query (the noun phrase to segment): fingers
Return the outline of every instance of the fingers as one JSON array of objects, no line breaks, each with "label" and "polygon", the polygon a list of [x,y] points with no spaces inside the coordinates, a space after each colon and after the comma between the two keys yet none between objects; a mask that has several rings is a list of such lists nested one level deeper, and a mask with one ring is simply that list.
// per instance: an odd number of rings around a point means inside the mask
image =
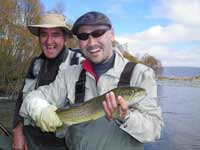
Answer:
[{"label": "fingers", "polygon": [[117,102],[115,96],[113,92],[110,92],[106,94],[106,97],[104,101],[103,102],[103,107],[105,114],[106,112],[106,117],[110,120],[112,120],[113,117],[112,114],[117,107]]},{"label": "fingers", "polygon": [[56,131],[56,128],[58,127],[44,123],[42,123],[40,128],[42,128],[40,129],[44,132],[52,132]]},{"label": "fingers", "polygon": [[116,98],[113,92],[110,92],[106,94],[106,97],[104,101],[103,102],[103,108],[107,118],[109,119],[107,120],[112,120],[113,118],[114,111],[116,111],[116,108],[117,110],[119,105],[120,118],[125,118],[128,113],[128,106],[127,102],[122,98],[124,97],[119,96]]},{"label": "fingers", "polygon": [[28,147],[26,143],[25,144],[25,149],[23,150],[28,150]]},{"label": "fingers", "polygon": [[113,112],[117,107],[117,102],[115,96],[113,92],[111,92],[107,94],[106,97],[106,102],[109,109],[112,114]]},{"label": "fingers", "polygon": [[59,127],[63,125],[63,123],[58,117],[55,113],[54,115],[55,115],[53,119],[51,120],[53,121],[52,124],[50,124],[49,128],[48,126],[49,131],[53,132],[56,131],[57,127]]},{"label": "fingers", "polygon": [[38,120],[36,120],[36,125],[40,127],[42,131],[51,132],[52,132],[56,131],[57,127],[63,126],[62,125],[63,123],[62,122],[57,115],[55,111],[57,108],[55,106],[51,105],[45,109],[43,109],[40,116]]},{"label": "fingers", "polygon": [[25,138],[23,132],[22,126],[20,126],[19,123],[13,131],[12,144],[12,149],[15,150],[24,150],[25,148],[25,143],[26,145]]},{"label": "fingers", "polygon": [[126,101],[120,96],[118,96],[117,99],[118,99],[118,103],[120,106],[120,117],[124,118],[124,116],[125,118],[128,113],[128,105]]}]

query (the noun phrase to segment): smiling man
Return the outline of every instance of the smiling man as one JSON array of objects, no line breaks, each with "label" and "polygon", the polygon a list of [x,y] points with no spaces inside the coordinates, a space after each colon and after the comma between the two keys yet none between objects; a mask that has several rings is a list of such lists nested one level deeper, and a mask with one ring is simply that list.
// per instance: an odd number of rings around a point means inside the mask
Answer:
[{"label": "smiling man", "polygon": [[[62,30],[63,29],[57,28],[40,28],[39,33],[40,31],[39,38],[39,42],[42,50],[44,54],[47,58],[52,59],[58,56],[58,55],[63,49],[63,43],[68,40],[67,38],[69,38],[62,35],[64,34]],[[65,38],[63,38],[64,36]]]},{"label": "smiling man", "polygon": [[[25,99],[20,110],[20,114],[26,118],[30,118],[36,121],[36,125],[40,127],[44,131],[52,132],[56,130],[62,123],[55,111],[60,104],[64,104],[64,97],[67,96],[71,104],[76,103],[82,103],[107,92],[114,88],[121,86],[134,86],[144,88],[148,94],[142,99],[129,105],[122,96],[115,96],[115,93],[111,92],[107,93],[102,104],[103,109],[105,113],[105,117],[102,117],[96,120],[73,125],[66,129],[65,142],[70,150],[122,150],[128,150],[132,149],[143,150],[144,146],[142,143],[151,142],[159,138],[162,125],[161,109],[157,102],[157,86],[154,73],[152,69],[142,64],[134,64],[125,59],[120,52],[112,47],[114,40],[114,31],[111,23],[108,17],[104,13],[91,11],[81,16],[74,24],[72,30],[73,34],[76,35],[79,40],[80,47],[86,59],[81,65],[71,66],[59,73],[55,81],[48,86],[42,87],[37,90],[30,93]],[[120,109],[120,118],[116,119],[113,119],[113,113],[116,109]]]},{"label": "smiling man", "polygon": [[[87,26],[80,27],[79,32],[77,35],[77,36],[80,40],[80,47],[81,47],[83,52],[86,56],[87,58],[91,60],[91,62],[98,64],[103,63],[105,63],[112,55],[112,43],[108,41],[111,39],[114,41],[114,35],[113,30],[103,25],[95,27]],[[95,36],[101,35],[101,36],[105,38],[99,38]],[[98,44],[94,43],[97,41],[94,39],[99,39],[98,42]],[[95,38],[93,38],[89,37],[91,36]],[[91,33],[89,32],[92,31]],[[104,36],[107,35],[109,36]],[[109,34],[107,33],[111,33]]]},{"label": "smiling man", "polygon": [[72,35],[69,27],[65,23],[65,19],[63,15],[54,13],[46,13],[41,16],[40,22],[36,25],[29,25],[28,28],[30,32],[34,35],[38,37],[39,43],[42,51],[40,56],[33,59],[28,71],[25,81],[23,89],[21,91],[19,96],[17,100],[14,119],[13,136],[13,142],[12,146],[14,150],[46,150],[44,149],[53,150],[65,150],[66,148],[64,143],[64,139],[60,139],[55,136],[54,133],[45,133],[40,130],[40,128],[34,126],[35,123],[27,120],[23,120],[19,115],[19,109],[21,105],[23,98],[31,91],[43,85],[46,85],[52,82],[55,78],[59,70],[64,69],[66,65],[79,64],[82,61],[81,54],[70,50],[66,48],[69,41],[69,39]]}]

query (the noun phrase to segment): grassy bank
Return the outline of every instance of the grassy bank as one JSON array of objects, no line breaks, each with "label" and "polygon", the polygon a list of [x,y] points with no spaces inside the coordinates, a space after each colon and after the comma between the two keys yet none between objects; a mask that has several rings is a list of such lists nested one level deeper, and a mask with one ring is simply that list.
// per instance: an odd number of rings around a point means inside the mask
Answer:
[{"label": "grassy bank", "polygon": [[194,80],[200,81],[200,74],[199,76],[189,77],[160,77],[157,79],[162,80],[175,80],[188,81],[196,81]]}]

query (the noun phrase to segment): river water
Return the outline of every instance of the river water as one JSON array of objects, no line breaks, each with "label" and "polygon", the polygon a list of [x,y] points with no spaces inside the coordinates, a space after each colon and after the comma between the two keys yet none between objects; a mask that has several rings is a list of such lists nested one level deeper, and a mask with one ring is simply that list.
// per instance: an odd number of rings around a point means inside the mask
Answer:
[{"label": "river water", "polygon": [[200,150],[200,82],[193,86],[193,84],[189,85],[188,83],[184,84],[184,82],[179,84],[175,83],[165,83],[161,82],[158,88],[158,92],[162,109],[163,117],[165,126],[162,130],[161,139],[153,143],[147,144],[145,146],[145,150]]},{"label": "river water", "polygon": [[[151,143],[145,145],[145,150],[200,150],[200,82],[193,83],[185,82],[178,82],[168,81],[164,82],[158,81],[158,93],[162,110],[164,122],[164,127],[162,130],[161,139],[155,142]],[[10,129],[12,124],[12,119],[14,108],[15,102],[11,100],[0,100],[0,120],[6,126]]]}]

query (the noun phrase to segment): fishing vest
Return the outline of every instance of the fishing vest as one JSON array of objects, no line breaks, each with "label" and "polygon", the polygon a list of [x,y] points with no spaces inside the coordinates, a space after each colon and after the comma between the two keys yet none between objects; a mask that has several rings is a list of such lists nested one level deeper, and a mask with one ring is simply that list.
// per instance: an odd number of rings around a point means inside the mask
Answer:
[{"label": "fishing vest", "polygon": [[[72,58],[71,57],[69,65],[75,65],[80,63],[79,60],[79,59],[82,55],[82,53],[77,49],[75,50],[70,48],[66,50],[65,49],[62,55],[62,58],[61,63],[65,61],[68,56],[69,52],[69,50],[74,52]],[[36,90],[39,86],[38,87],[38,82],[40,78],[41,69],[44,63],[44,59],[40,58],[41,59],[36,59],[36,61],[34,63],[33,72],[34,76],[37,81],[36,86],[35,84],[35,88]]]},{"label": "fishing vest", "polygon": [[[38,58],[37,57],[33,63],[33,67],[31,73],[31,77],[29,78],[28,76],[25,80],[25,84],[23,90],[23,96],[24,98],[27,94],[29,92],[33,90],[38,88],[40,86],[39,83],[42,79],[41,80],[41,75],[43,70],[41,69],[45,62],[45,58],[39,57]],[[73,65],[81,63],[80,62],[80,60],[79,60],[82,55],[83,54],[79,51],[81,50],[75,49],[77,50],[71,49],[66,49],[62,54],[62,58],[61,63],[65,61],[67,59],[69,52],[70,51],[68,50],[73,51],[72,59],[71,57],[69,65]],[[50,82],[51,82],[55,79],[51,79],[53,80],[48,82]],[[46,83],[44,83],[44,85],[46,85]],[[50,84],[48,83],[47,84]]]},{"label": "fishing vest", "polygon": [[[45,85],[47,85],[54,81],[55,78],[59,69],[60,64],[64,62],[69,56],[69,49],[65,49],[62,54],[60,59],[56,67],[55,66],[53,70],[47,72],[47,75],[48,77],[45,78],[44,73],[46,73],[44,70],[45,66],[45,58],[39,57],[34,60],[32,66],[32,68],[28,74],[28,75],[25,80],[25,83],[23,89],[23,95],[22,93],[23,99],[27,96],[27,94],[30,92],[36,89],[40,86]],[[79,64],[79,57],[80,53],[78,51],[74,51],[71,55],[69,65]],[[35,125],[34,121],[29,119],[24,119],[24,124],[27,125]]]},{"label": "fishing vest", "polygon": [[[60,66],[65,61],[66,65],[70,65],[79,64],[80,59],[79,61],[80,53],[77,51],[73,51],[73,53],[70,53],[69,49],[65,49],[60,55],[59,59],[55,61],[49,61],[42,57],[39,57],[34,60],[25,80],[25,84],[23,90],[23,96],[26,96],[26,94],[35,89],[36,89],[42,85],[46,85],[54,81],[59,69],[61,69]],[[35,126],[31,126],[31,125],[35,125],[35,121],[28,119],[24,119],[24,123],[25,125],[23,129],[24,129],[24,133],[30,150],[43,149],[67,150],[66,149],[64,145],[64,139],[57,138],[54,133],[48,132],[42,132],[39,128]],[[48,68],[46,71],[46,67]]]}]

